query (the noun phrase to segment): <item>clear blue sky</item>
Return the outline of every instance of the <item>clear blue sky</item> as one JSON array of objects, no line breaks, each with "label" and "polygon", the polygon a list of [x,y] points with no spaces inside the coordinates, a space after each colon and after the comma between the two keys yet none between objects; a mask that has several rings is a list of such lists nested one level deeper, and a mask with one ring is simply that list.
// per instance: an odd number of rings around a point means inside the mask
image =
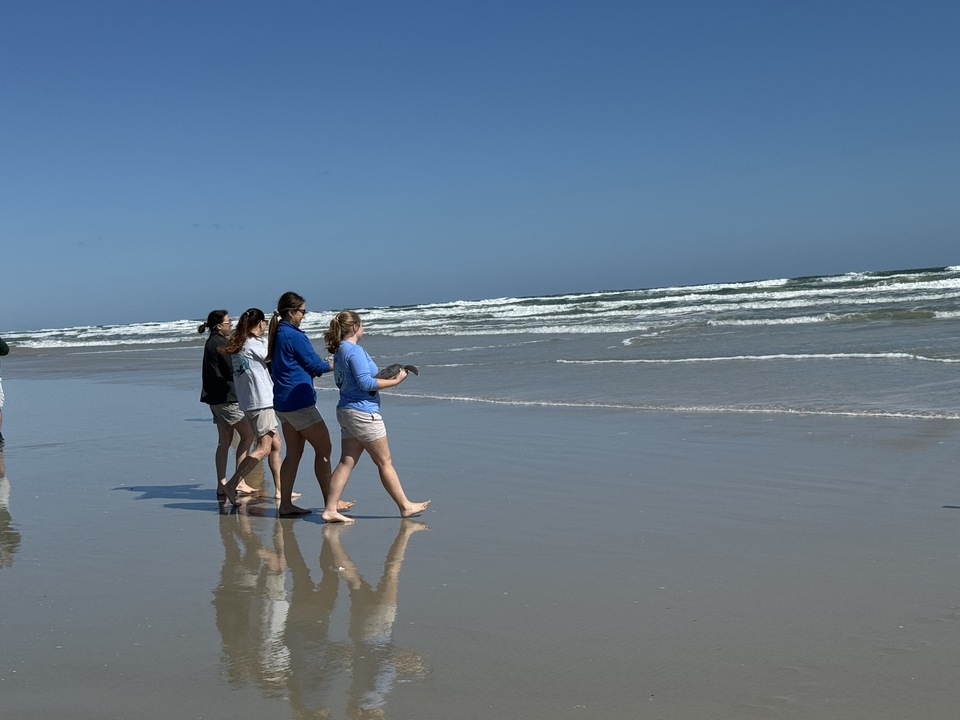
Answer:
[{"label": "clear blue sky", "polygon": [[215,307],[271,309],[281,291],[296,289],[317,309],[530,295],[960,264],[960,2],[583,1],[369,2],[202,0],[157,2],[6,0],[0,17],[0,330],[205,317]]}]

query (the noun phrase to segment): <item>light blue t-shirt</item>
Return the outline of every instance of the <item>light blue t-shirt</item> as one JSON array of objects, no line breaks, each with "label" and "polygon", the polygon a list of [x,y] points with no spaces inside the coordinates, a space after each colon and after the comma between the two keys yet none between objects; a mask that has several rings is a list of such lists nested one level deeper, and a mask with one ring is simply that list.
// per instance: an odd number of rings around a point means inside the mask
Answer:
[{"label": "light blue t-shirt", "polygon": [[378,413],[380,409],[380,399],[377,380],[374,376],[379,370],[366,351],[356,343],[345,341],[340,344],[334,356],[334,379],[340,391],[340,398],[337,407],[355,409],[363,412]]}]

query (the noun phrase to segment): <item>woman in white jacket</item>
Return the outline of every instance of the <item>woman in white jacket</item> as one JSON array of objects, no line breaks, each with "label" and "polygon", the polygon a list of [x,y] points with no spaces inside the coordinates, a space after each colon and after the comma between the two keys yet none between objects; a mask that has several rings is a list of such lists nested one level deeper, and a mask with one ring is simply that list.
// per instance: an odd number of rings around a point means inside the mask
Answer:
[{"label": "woman in white jacket", "polygon": [[236,473],[223,485],[224,492],[233,505],[237,505],[236,488],[245,476],[251,472],[264,457],[269,457],[268,462],[275,486],[275,493],[271,496],[265,488],[260,491],[262,496],[280,498],[280,472],[282,443],[273,406],[273,383],[267,362],[266,320],[264,312],[257,308],[250,308],[241,315],[234,331],[221,351],[232,357],[234,372],[234,384],[239,405],[255,433],[255,447],[238,467]]}]

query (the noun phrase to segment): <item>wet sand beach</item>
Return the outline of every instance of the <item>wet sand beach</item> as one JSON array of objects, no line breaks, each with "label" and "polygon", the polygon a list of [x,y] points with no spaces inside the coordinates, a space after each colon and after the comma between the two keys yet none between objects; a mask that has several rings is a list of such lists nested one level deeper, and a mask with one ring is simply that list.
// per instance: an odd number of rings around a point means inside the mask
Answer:
[{"label": "wet sand beach", "polygon": [[[395,463],[410,497],[434,502],[420,518],[402,522],[365,457],[344,494],[357,502],[353,527],[325,527],[317,513],[301,519],[278,519],[272,502],[254,502],[224,515],[213,497],[213,449],[216,434],[205,406],[198,403],[197,351],[159,349],[137,353],[135,365],[108,354],[11,356],[4,358],[6,502],[0,504],[0,705],[10,718],[299,718],[308,717],[621,719],[953,719],[960,697],[955,661],[960,639],[960,424],[952,420],[549,408],[391,396],[385,412]],[[309,451],[296,482],[301,505],[319,510],[322,498],[309,470]],[[318,406],[334,426],[335,393],[321,387]]]}]

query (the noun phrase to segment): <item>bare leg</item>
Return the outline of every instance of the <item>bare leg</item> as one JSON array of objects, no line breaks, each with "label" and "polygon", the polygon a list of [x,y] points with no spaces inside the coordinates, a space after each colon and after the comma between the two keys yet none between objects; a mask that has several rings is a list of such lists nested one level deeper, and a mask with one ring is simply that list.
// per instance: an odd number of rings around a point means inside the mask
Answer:
[{"label": "bare leg", "polygon": [[223,492],[232,505],[238,506],[237,495],[240,486],[247,475],[254,470],[264,457],[270,453],[273,442],[272,435],[265,435],[259,439],[257,446],[253,451],[248,454],[238,466],[234,474],[222,487]]},{"label": "bare leg", "polygon": [[387,438],[385,436],[374,441],[363,443],[364,448],[377,466],[381,482],[387,492],[397,505],[402,517],[406,518],[421,513],[430,504],[430,500],[423,502],[411,502],[405,494],[397,474],[393,466]]},{"label": "bare leg", "polygon": [[288,517],[309,514],[309,510],[295,506],[292,502],[292,494],[300,462],[305,445],[305,439],[294,427],[284,421],[281,425],[287,449],[286,454],[281,464],[280,475],[280,489],[281,495],[278,507],[278,514],[282,517]]},{"label": "bare leg", "polygon": [[[331,444],[329,433],[325,424],[322,420],[301,432],[313,448],[315,452],[315,474],[323,496],[325,508],[330,489],[331,470],[330,466]],[[354,501],[339,501],[339,510],[346,510],[354,505]]]},{"label": "bare leg", "polygon": [[[236,469],[238,470],[250,452],[251,446],[255,440],[255,431],[248,420],[246,418],[233,426],[233,430],[237,432],[239,436],[236,452]],[[240,483],[236,488],[236,492],[242,494],[256,494],[258,490],[246,484],[241,477]],[[244,475],[249,474],[249,468]]]},{"label": "bare leg", "polygon": [[218,433],[218,442],[215,455],[215,461],[217,476],[217,492],[218,496],[223,496],[222,486],[226,481],[226,468],[228,455],[233,437],[233,428],[217,421],[216,426]]},{"label": "bare leg", "polygon": [[[268,464],[274,483],[275,499],[280,499],[280,471],[282,459],[281,454],[282,444],[281,437],[279,432],[271,433],[272,443],[268,459]],[[261,490],[264,497],[270,496],[265,486]],[[298,497],[299,493],[293,493],[291,497]]]},{"label": "bare leg", "polygon": [[325,501],[329,491],[330,475],[330,463],[331,445],[329,433],[325,424],[322,420],[301,431],[302,435],[315,451],[315,459],[314,466],[315,474]]},{"label": "bare leg", "polygon": [[344,438],[341,442],[341,457],[337,466],[332,473],[329,492],[326,497],[325,508],[321,517],[328,523],[353,523],[354,519],[340,514],[340,499],[350,475],[360,457],[363,452],[363,446],[354,438]]}]

